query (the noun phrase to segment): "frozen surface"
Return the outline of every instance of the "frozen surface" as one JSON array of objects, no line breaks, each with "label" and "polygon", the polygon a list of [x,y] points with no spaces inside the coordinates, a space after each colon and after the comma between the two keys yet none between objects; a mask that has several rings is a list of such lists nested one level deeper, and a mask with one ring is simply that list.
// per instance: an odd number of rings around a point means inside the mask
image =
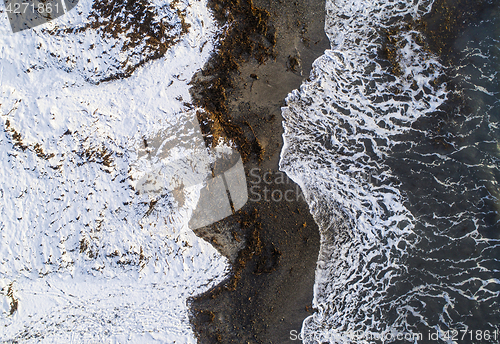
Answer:
[{"label": "frozen surface", "polygon": [[[93,342],[128,343],[195,343],[189,324],[187,302],[189,297],[207,290],[227,275],[228,263],[211,245],[196,237],[188,227],[189,218],[199,196],[199,185],[161,194],[138,193],[135,189],[137,181],[150,171],[151,163],[144,154],[144,142],[166,131],[184,141],[172,154],[174,160],[190,145],[190,135],[183,135],[195,129],[185,125],[193,120],[196,109],[190,108],[189,82],[194,72],[203,66],[213,48],[216,26],[207,9],[205,1],[156,1],[151,4],[158,22],[170,25],[171,45],[164,56],[144,63],[140,57],[149,56],[144,44],[124,49],[120,44],[128,40],[104,35],[95,30],[65,31],[88,24],[93,1],[83,0],[70,13],[35,29],[12,34],[3,7],[0,8],[0,120],[3,129],[0,136],[0,339],[31,343],[88,343]],[[135,65],[140,64],[128,78],[104,82]],[[179,12],[190,26],[187,33],[182,33]]]}]

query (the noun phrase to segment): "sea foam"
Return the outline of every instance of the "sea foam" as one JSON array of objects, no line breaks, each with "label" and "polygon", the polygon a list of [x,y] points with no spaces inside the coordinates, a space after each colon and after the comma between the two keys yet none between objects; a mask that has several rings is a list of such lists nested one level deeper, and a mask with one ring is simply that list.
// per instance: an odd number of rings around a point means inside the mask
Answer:
[{"label": "sea foam", "polygon": [[[407,328],[403,308],[408,306],[394,294],[392,289],[395,283],[405,272],[405,261],[409,258],[407,249],[419,240],[414,232],[415,218],[406,205],[406,196],[399,188],[400,182],[386,161],[392,150],[407,143],[399,138],[411,130],[412,124],[419,118],[433,113],[447,100],[445,85],[434,84],[444,71],[436,57],[421,46],[421,33],[405,25],[404,21],[414,21],[430,10],[431,1],[374,1],[347,0],[343,1],[327,1],[326,31],[331,43],[331,49],[314,62],[310,80],[288,96],[283,112],[285,133],[280,168],[302,187],[321,232],[321,247],[317,266],[313,305],[318,310],[304,321],[302,335],[306,343],[350,343],[371,342],[367,338],[394,332],[411,333],[413,329]],[[367,337],[352,338],[353,331],[359,331]],[[386,49],[393,49],[396,55],[388,59]]]}]

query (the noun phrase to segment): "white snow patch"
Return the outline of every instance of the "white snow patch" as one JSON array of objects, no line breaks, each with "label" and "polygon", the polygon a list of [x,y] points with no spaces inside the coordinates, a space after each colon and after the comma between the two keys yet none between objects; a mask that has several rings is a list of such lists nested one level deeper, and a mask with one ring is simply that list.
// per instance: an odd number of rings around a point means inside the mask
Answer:
[{"label": "white snow patch", "polygon": [[[156,200],[133,191],[133,182],[142,172],[133,167],[145,139],[165,130],[183,132],[182,124],[193,118],[197,109],[189,109],[183,104],[190,101],[188,81],[207,60],[213,48],[216,25],[207,8],[206,1],[183,1],[190,30],[164,56],[137,69],[130,78],[97,84],[90,84],[80,68],[68,69],[46,54],[51,52],[63,54],[70,52],[78,55],[78,62],[97,58],[85,49],[77,50],[71,35],[44,50],[36,47],[51,41],[46,29],[68,27],[84,22],[92,4],[91,0],[83,0],[69,14],[32,30],[12,34],[5,13],[0,13],[0,124],[5,128],[0,134],[0,289],[0,339],[22,342],[65,343],[192,343],[197,342],[189,325],[187,299],[219,283],[228,274],[228,263],[211,245],[196,237],[187,224],[199,196],[200,185],[185,188],[181,203],[169,193]],[[99,68],[106,67],[106,59],[99,55]],[[17,300],[17,310],[10,315],[13,300]],[[169,2],[155,1],[156,5],[163,6]],[[9,284],[13,292],[7,296]]]}]

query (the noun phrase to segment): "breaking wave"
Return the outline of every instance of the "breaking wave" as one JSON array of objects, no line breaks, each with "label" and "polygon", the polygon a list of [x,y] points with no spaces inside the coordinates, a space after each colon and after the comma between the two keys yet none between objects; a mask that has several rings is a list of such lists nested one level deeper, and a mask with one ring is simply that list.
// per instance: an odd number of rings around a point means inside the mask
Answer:
[{"label": "breaking wave", "polygon": [[[460,67],[448,69],[425,46],[425,40],[415,23],[432,8],[432,1],[377,1],[346,0],[327,2],[326,32],[332,47],[315,62],[310,80],[288,96],[283,112],[285,133],[280,168],[302,187],[321,232],[321,246],[317,267],[313,305],[317,311],[304,321],[302,335],[305,343],[325,343],[416,342],[437,335],[439,342],[454,342],[450,334],[461,330],[498,331],[498,300],[500,285],[498,270],[499,152],[499,129],[498,40],[498,10],[477,25],[489,25],[491,36],[473,47],[464,37]],[[467,106],[454,106],[452,100],[457,94]],[[460,92],[449,92],[451,82],[459,87]],[[499,338],[492,335],[484,342],[494,342]],[[484,31],[476,27],[469,37]],[[447,86],[443,77],[452,74]]]}]

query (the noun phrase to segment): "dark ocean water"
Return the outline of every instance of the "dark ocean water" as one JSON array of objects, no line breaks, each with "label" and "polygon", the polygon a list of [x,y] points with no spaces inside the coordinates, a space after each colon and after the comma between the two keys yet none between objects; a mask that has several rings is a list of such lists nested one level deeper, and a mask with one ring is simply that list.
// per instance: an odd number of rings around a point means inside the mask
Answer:
[{"label": "dark ocean water", "polygon": [[316,61],[311,80],[289,96],[283,112],[285,119],[285,147],[282,153],[281,168],[302,187],[322,234],[322,245],[317,266],[314,305],[318,311],[304,322],[302,334],[306,343],[499,343],[500,306],[500,103],[500,3],[496,1],[479,13],[453,41],[448,63],[444,64],[439,56],[427,49],[421,31],[405,24],[418,20],[430,10],[433,3],[428,1],[344,1],[327,2],[327,32],[332,48]]},{"label": "dark ocean water", "polygon": [[418,307],[420,316],[408,315],[407,321],[423,332],[429,327],[444,330],[474,330],[473,339],[468,332],[462,340],[463,331],[456,342],[479,343],[499,343],[500,339],[497,335],[488,340],[481,336],[481,331],[498,331],[500,320],[499,294],[500,290],[500,188],[500,126],[500,13],[498,4],[490,10],[484,12],[455,40],[452,66],[445,73],[451,77],[449,83],[455,85],[456,98],[452,98],[440,111],[415,123],[411,132],[402,138],[410,146],[394,152],[387,161],[401,183],[400,189],[408,196],[407,207],[415,217],[415,226],[413,230],[417,238],[415,245],[408,250],[407,269],[403,276],[394,286],[394,295],[405,293],[406,303]]}]

